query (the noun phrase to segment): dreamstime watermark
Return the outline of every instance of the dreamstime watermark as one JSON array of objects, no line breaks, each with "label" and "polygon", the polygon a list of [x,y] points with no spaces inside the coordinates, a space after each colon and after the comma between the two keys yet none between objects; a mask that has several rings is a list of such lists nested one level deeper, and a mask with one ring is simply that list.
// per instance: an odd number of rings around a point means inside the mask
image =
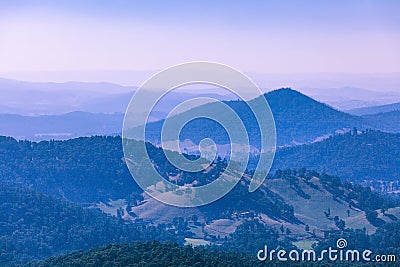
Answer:
[{"label": "dreamstime watermark", "polygon": [[[258,163],[249,186],[249,191],[253,192],[263,183],[271,167],[275,153],[276,145],[276,131],[274,119],[270,108],[261,90],[248,77],[237,70],[225,65],[211,62],[190,62],[168,68],[156,74],[139,87],[132,98],[125,115],[122,133],[124,155],[129,171],[139,186],[152,197],[164,203],[180,207],[193,207],[205,205],[217,200],[230,192],[240,180],[244,173],[249,160],[250,146],[248,133],[241,118],[230,105],[222,101],[214,101],[204,108],[197,108],[175,116],[168,116],[164,121],[161,132],[161,146],[168,161],[179,170],[189,172],[197,172],[205,170],[213,163],[217,155],[215,150],[216,144],[209,138],[205,138],[198,144],[201,157],[195,160],[190,160],[180,153],[176,153],[171,150],[171,146],[180,152],[180,133],[184,126],[194,119],[203,118],[213,120],[222,126],[229,136],[230,154],[228,165],[218,178],[207,184],[199,186],[183,185],[178,185],[167,180],[158,172],[147,152],[146,140],[146,130],[149,117],[156,104],[168,93],[183,86],[194,84],[204,84],[211,85],[226,89],[245,102],[256,120],[260,135],[260,155]],[[199,97],[181,103],[187,107],[199,107]]]},{"label": "dreamstime watermark", "polygon": [[283,249],[279,250],[272,250],[268,251],[268,247],[266,244],[263,249],[259,250],[257,254],[258,261],[278,261],[282,262],[291,261],[295,262],[304,261],[328,261],[335,262],[339,261],[354,262],[396,262],[396,255],[391,254],[385,255],[384,254],[378,255],[374,255],[372,251],[367,249],[365,250],[350,249],[346,249],[347,245],[348,245],[346,239],[342,238],[339,238],[336,243],[336,248],[328,247],[330,248],[322,250],[318,253],[313,250],[290,250],[289,252]]}]

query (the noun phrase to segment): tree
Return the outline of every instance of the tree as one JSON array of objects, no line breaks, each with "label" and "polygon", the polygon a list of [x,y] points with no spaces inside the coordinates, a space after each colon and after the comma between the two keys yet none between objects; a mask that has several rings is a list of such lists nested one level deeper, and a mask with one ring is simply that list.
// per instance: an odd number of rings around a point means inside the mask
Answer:
[{"label": "tree", "polygon": [[286,228],[286,235],[290,235],[291,234],[291,230],[288,228]]},{"label": "tree", "polygon": [[335,223],[339,221],[339,216],[335,216],[334,219],[334,221]]},{"label": "tree", "polygon": [[195,213],[194,215],[192,215],[191,219],[193,222],[197,222],[198,221],[198,217]]},{"label": "tree", "polygon": [[378,213],[375,211],[374,211],[368,210],[370,211],[366,211],[366,218],[368,221],[372,223],[372,222],[376,221],[377,217],[378,217]]},{"label": "tree", "polygon": [[381,208],[381,212],[384,216],[387,209],[384,207]]},{"label": "tree", "polygon": [[337,227],[341,230],[344,230],[345,228],[345,221],[341,219],[335,223]]}]

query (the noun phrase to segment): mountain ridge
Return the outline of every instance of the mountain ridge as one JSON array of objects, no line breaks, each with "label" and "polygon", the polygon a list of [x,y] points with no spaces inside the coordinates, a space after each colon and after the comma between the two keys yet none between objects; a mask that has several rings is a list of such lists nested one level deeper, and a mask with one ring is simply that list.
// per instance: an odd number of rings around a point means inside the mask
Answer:
[{"label": "mountain ridge", "polygon": [[[361,130],[369,128],[392,132],[400,132],[400,125],[395,121],[399,116],[395,112],[363,116],[363,117],[352,115],[336,109],[324,103],[319,102],[301,93],[291,89],[278,89],[262,95],[268,100],[275,119],[278,141],[278,146],[288,146],[314,142],[335,134],[349,131],[355,127]],[[13,114],[0,114],[0,135],[11,136],[21,139],[26,139],[36,141],[55,139],[65,140],[82,136],[117,134],[121,133],[124,116],[122,112],[126,107],[121,107],[121,113],[93,113],[85,111],[75,111],[59,115],[28,116]],[[184,127],[181,136],[181,141],[189,140],[192,145],[186,148],[190,151],[193,146],[197,147],[199,141],[206,137],[210,137],[218,143],[229,144],[229,139],[225,131],[218,123],[198,119],[190,122]],[[160,139],[161,126],[166,113],[162,110],[168,110],[175,104],[191,95],[182,96],[178,97],[174,95],[169,101],[165,101],[151,113],[147,129],[147,140],[157,144]],[[260,132],[257,128],[257,123],[246,103],[242,101],[233,100],[224,102],[241,116],[248,131],[251,144],[254,150],[260,147]],[[198,111],[211,109],[215,106],[212,102],[177,115],[178,116],[190,116]],[[104,110],[108,107],[114,109],[106,104],[108,100],[99,98],[91,101],[97,111]],[[129,101],[131,93],[128,95],[114,95],[110,98],[118,98],[115,103],[119,103],[121,99]],[[74,119],[70,119],[74,115],[79,115]],[[231,125],[235,129],[236,125]]]},{"label": "mountain ridge", "polygon": [[[369,127],[368,123],[359,117],[351,115],[335,109],[325,104],[319,102],[299,92],[289,88],[284,88],[272,91],[263,95],[266,99],[271,109],[275,122],[278,141],[278,146],[291,145],[301,143],[309,143],[322,136],[329,134],[333,134],[338,131],[347,131],[356,127],[360,129],[364,129]],[[229,139],[226,133],[218,123],[204,119],[194,119],[185,125],[180,133],[181,141],[188,139],[197,144],[204,138],[208,137],[212,139],[218,144],[227,144]],[[247,130],[251,145],[258,148],[260,143],[260,131],[257,127],[257,122],[250,109],[244,101],[227,101],[226,104],[235,111],[242,120]],[[160,133],[164,120],[159,121],[146,124],[146,137],[148,141],[155,143],[161,139]],[[201,113],[202,110],[209,110],[216,108],[214,103],[210,103],[169,118],[170,122],[184,116],[189,117],[196,117],[196,112]],[[208,132],[209,136],[206,136],[206,129]],[[234,129],[237,126],[231,125]]]}]

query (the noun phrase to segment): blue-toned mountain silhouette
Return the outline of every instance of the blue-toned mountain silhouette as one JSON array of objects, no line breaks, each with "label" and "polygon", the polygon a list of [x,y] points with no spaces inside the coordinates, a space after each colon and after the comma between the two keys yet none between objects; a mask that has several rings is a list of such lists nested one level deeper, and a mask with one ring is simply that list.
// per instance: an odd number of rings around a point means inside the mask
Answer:
[{"label": "blue-toned mountain silhouette", "polygon": [[[360,117],[351,115],[337,110],[327,105],[314,100],[311,98],[292,89],[287,88],[273,91],[263,95],[268,102],[274,116],[276,127],[278,146],[294,145],[301,143],[309,143],[317,140],[322,137],[340,132],[344,132],[354,128],[363,129],[371,127],[368,121]],[[184,140],[188,139],[197,144],[206,137],[213,139],[218,144],[226,144],[230,142],[226,131],[216,122],[209,119],[199,118],[191,121],[183,128],[179,139]],[[229,101],[225,103],[235,111],[242,120],[247,130],[249,136],[250,144],[255,147],[259,147],[260,141],[260,132],[258,125],[254,116],[247,104],[243,101]],[[146,139],[157,144],[161,139],[160,134],[164,120],[156,122],[148,123],[146,130]],[[193,117],[205,110],[215,109],[215,102],[204,105],[175,116],[185,116],[189,117],[193,113]],[[177,119],[171,116],[170,120]]]}]

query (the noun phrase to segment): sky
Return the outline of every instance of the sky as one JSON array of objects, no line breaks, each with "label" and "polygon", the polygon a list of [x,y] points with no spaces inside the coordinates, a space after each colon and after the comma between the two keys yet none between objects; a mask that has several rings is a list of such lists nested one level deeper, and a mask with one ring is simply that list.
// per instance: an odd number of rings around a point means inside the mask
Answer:
[{"label": "sky", "polygon": [[9,73],[31,73],[93,71],[151,71],[190,61],[213,61],[229,65],[245,72],[262,73],[367,73],[400,72],[400,1],[358,1],[354,0],[322,1],[165,1],[120,1],[90,0],[86,1],[64,0],[16,1],[0,1],[0,75],[5,76]]}]

